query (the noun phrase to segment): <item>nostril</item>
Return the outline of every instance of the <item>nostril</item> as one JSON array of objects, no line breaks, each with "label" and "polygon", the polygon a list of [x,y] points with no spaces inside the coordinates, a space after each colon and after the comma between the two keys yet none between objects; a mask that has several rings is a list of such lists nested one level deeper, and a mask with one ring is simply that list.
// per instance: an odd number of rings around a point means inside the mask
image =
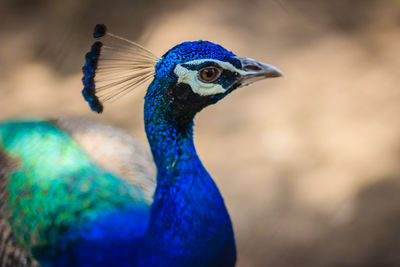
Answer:
[{"label": "nostril", "polygon": [[247,65],[242,68],[246,71],[261,71],[262,69],[262,68],[256,65]]}]

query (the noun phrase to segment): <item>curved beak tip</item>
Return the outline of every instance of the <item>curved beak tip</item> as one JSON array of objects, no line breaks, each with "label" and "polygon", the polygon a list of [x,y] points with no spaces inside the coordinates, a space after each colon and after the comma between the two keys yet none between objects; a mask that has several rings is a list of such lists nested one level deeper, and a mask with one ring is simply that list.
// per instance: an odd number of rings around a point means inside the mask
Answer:
[{"label": "curved beak tip", "polygon": [[265,77],[269,78],[273,78],[280,77],[286,78],[282,71],[276,67],[268,64],[262,64],[266,67],[265,68],[262,72],[263,72],[265,73]]},{"label": "curved beak tip", "polygon": [[256,75],[264,76],[266,78],[270,78],[285,77],[282,71],[278,68],[272,65],[256,61],[254,61],[254,64],[258,64],[257,65],[259,68],[258,74],[257,72]]},{"label": "curved beak tip", "polygon": [[276,67],[272,65],[263,63],[253,59],[249,58],[240,58],[242,65],[242,69],[247,72],[247,74],[248,78],[252,78],[256,77],[261,78],[272,78],[281,77],[285,78],[285,77],[282,71]]}]

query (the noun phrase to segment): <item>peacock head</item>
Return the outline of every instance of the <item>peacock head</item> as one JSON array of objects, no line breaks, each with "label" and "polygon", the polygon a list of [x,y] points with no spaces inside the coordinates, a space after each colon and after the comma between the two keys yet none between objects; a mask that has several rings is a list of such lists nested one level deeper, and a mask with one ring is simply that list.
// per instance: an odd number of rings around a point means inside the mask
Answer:
[{"label": "peacock head", "polygon": [[91,50],[86,56],[86,62],[83,68],[84,75],[83,80],[84,85],[83,94],[93,111],[102,112],[103,108],[102,102],[123,95],[147,80],[154,78],[146,93],[146,101],[157,101],[162,102],[170,112],[177,114],[194,114],[209,105],[215,103],[236,89],[262,79],[282,76],[281,71],[273,66],[259,62],[253,59],[239,57],[219,45],[206,41],[185,42],[177,45],[165,53],[161,58],[139,45],[123,38],[107,32],[104,25],[96,25],[94,34],[94,38],[103,38],[102,42],[97,41],[93,45]]}]

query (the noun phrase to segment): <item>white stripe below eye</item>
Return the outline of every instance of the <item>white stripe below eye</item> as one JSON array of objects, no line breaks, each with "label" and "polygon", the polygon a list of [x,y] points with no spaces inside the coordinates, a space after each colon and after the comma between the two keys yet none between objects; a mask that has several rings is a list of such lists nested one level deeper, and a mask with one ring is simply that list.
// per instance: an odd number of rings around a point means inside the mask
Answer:
[{"label": "white stripe below eye", "polygon": [[[204,83],[198,79],[198,71],[194,70],[190,70],[182,66],[182,64],[177,64],[174,71],[178,78],[178,83],[185,83],[191,86],[193,92],[197,94],[202,96],[206,96],[224,93],[227,89],[223,88],[220,84],[214,83]],[[251,73],[238,69],[231,64],[230,63],[217,60],[213,59],[202,59],[200,60],[195,60],[183,63],[183,64],[188,65],[199,65],[205,62],[213,62],[219,65],[223,69],[228,70],[232,72],[236,72],[242,75],[247,75]]]}]

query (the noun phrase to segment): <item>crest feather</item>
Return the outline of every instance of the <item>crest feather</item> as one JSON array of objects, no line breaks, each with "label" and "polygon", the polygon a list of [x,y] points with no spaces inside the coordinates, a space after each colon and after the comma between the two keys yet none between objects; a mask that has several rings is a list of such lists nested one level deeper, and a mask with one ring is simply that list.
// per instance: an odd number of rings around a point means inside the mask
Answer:
[{"label": "crest feather", "polygon": [[84,75],[82,79],[84,86],[82,93],[85,99],[89,104],[92,110],[101,113],[103,109],[102,102],[116,99],[128,93],[136,87],[153,77],[155,73],[155,64],[161,59],[142,46],[136,43],[119,36],[109,33],[104,25],[98,24],[95,28],[93,35],[95,39],[101,39],[93,44],[90,51],[86,55],[86,61],[83,70]]}]

